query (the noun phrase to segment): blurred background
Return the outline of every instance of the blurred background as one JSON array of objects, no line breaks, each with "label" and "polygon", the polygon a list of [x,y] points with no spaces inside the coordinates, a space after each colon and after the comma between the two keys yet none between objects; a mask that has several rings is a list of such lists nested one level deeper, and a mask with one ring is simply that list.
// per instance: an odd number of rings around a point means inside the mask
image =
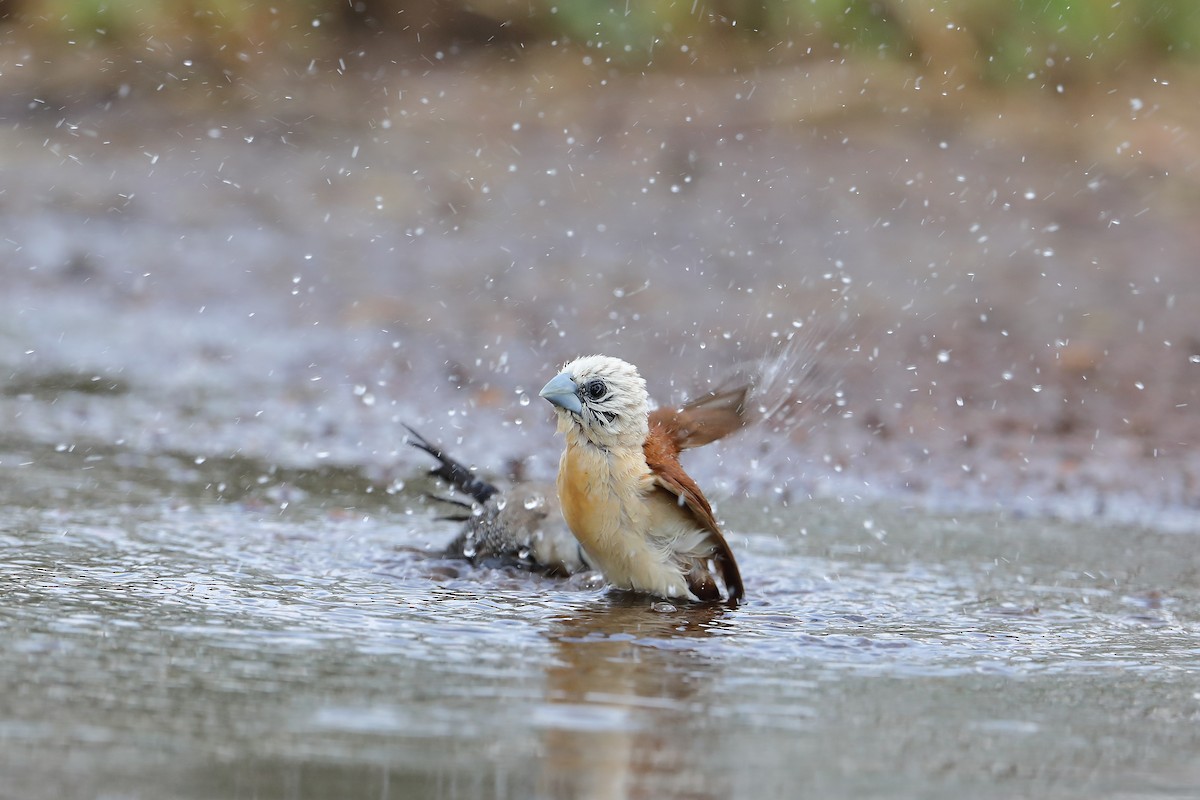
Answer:
[{"label": "blurred background", "polygon": [[395,464],[399,451],[398,420],[413,420],[497,471],[513,459],[552,470],[542,410],[528,399],[556,364],[585,351],[608,350],[641,365],[661,403],[675,401],[799,333],[808,353],[794,364],[811,394],[802,419],[765,443],[785,460],[755,475],[761,484],[806,491],[838,474],[899,491],[947,487],[989,503],[1030,482],[1041,504],[1057,494],[1091,514],[1118,493],[1176,509],[1200,502],[1194,457],[1200,338],[1190,311],[1197,299],[1197,72],[1200,8],[1185,0],[773,2],[323,2],[8,0],[0,4],[3,144],[3,339],[14,435],[50,443],[86,440],[207,455],[237,452],[279,463]]},{"label": "blurred background", "polygon": [[747,67],[793,63],[800,57],[885,59],[929,69],[962,71],[959,80],[986,80],[1004,84],[1032,76],[1085,78],[1109,73],[1133,62],[1146,66],[1171,59],[1194,58],[1200,22],[1193,4],[1172,0],[1130,0],[1118,3],[1057,1],[939,0],[921,4],[892,0],[846,4],[827,0],[697,3],[650,2],[641,4],[473,2],[375,0],[343,3],[309,0],[276,7],[265,3],[214,0],[180,3],[163,1],[4,0],[4,15],[14,28],[52,43],[91,46],[103,43],[145,59],[143,52],[189,51],[195,57],[231,67],[263,57],[337,55],[349,39],[371,40],[409,53],[446,45],[526,47],[542,43],[594,49],[603,58],[639,70],[658,56],[663,65],[729,66],[735,60]]}]

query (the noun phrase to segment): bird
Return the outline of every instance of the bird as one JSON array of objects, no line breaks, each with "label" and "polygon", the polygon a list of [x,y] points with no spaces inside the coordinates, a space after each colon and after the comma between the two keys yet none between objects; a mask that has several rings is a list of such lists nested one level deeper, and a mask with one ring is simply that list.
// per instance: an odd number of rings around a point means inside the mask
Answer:
[{"label": "bird", "polygon": [[[463,523],[461,529],[440,554],[445,557],[466,560],[477,566],[513,567],[560,578],[597,569],[565,522],[559,506],[556,485],[539,480],[510,480],[500,485],[479,477],[477,473],[449,455],[442,446],[432,443],[407,424],[407,443],[436,459],[437,465],[429,471],[450,489],[451,495],[426,494],[430,499],[456,508],[439,518]],[[686,447],[696,447],[723,437],[763,419],[762,389],[766,370],[742,369],[731,372],[714,388],[681,405],[650,412],[653,419],[668,421],[685,434],[680,437]]]},{"label": "bird", "polygon": [[[448,454],[443,447],[427,440],[407,424],[407,443],[433,457],[438,464],[429,471],[449,488],[450,495],[426,494],[429,499],[455,507],[439,518],[462,523],[458,533],[439,554],[445,558],[467,560],[474,566],[510,567],[559,578],[598,571],[562,516],[554,481],[517,479],[489,481]],[[659,407],[649,413],[648,421],[671,424],[683,449],[704,445],[750,426],[770,428],[772,437],[762,443],[783,441],[807,419],[835,408],[828,394],[838,386],[816,358],[824,348],[822,341],[789,336],[783,346],[762,357],[729,365],[711,389],[678,406]]]},{"label": "bird", "polygon": [[571,360],[544,386],[539,395],[554,405],[558,432],[566,438],[555,484],[562,514],[589,562],[614,586],[671,600],[736,604],[745,596],[737,562],[701,489],[679,464],[680,451],[719,439],[745,424],[748,387],[714,394],[689,408],[664,407],[650,411],[646,382],[631,363],[610,356],[592,355]]}]

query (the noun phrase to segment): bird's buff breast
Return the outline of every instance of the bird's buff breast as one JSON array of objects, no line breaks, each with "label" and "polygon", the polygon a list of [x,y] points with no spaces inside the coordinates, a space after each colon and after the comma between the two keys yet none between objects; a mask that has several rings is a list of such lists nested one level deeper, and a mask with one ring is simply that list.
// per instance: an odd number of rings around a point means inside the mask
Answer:
[{"label": "bird's buff breast", "polygon": [[602,549],[603,542],[614,535],[621,522],[621,503],[611,487],[611,469],[607,455],[601,451],[593,453],[591,448],[568,446],[562,457],[558,478],[558,490],[563,515],[568,525],[584,547],[590,551]]}]

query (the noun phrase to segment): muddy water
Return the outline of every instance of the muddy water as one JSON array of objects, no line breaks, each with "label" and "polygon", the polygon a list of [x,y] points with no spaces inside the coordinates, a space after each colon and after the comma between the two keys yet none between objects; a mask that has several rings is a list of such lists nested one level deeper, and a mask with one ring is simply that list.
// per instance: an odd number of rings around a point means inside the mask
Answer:
[{"label": "muddy water", "polygon": [[[1192,797],[1199,791],[1200,632],[1196,418],[1200,378],[1189,300],[1195,297],[1193,193],[1183,171],[1063,149],[1042,115],[996,132],[991,108],[966,126],[852,75],[781,72],[706,80],[470,65],[426,70],[393,67],[175,93],[135,82],[114,93],[36,86],[1,107],[0,275],[0,682],[0,794],[16,797],[794,797]],[[400,435],[405,421],[491,474],[551,475],[558,447],[534,392],[562,359],[600,348],[638,362],[659,400],[674,400],[795,331],[820,358],[795,364],[810,394],[803,418],[784,431],[752,430],[688,461],[728,524],[750,597],[739,610],[655,609],[579,578],[566,582],[465,566],[435,556],[456,531],[422,501],[424,465]],[[1155,135],[1118,95],[1111,128],[1131,141]],[[1179,121],[1157,89],[1147,99],[1168,129]]]},{"label": "muddy water", "polygon": [[[366,475],[291,474],[286,498],[277,480],[253,481],[258,465],[63,452],[49,455],[9,441],[0,453],[5,470],[0,560],[7,600],[0,612],[0,671],[5,687],[0,765],[9,796],[260,797],[726,797],[730,796],[985,797],[1193,796],[1200,783],[1193,756],[1200,745],[1200,593],[1191,537],[1128,528],[1082,527],[995,515],[947,518],[890,505],[814,501],[762,508],[745,501],[723,504],[751,591],[740,609],[657,609],[579,578],[566,582],[495,570],[471,570],[434,554],[454,526],[435,519],[413,487],[390,494]],[[236,501],[215,498],[217,486],[258,485]],[[59,502],[66,490],[83,502]]]}]

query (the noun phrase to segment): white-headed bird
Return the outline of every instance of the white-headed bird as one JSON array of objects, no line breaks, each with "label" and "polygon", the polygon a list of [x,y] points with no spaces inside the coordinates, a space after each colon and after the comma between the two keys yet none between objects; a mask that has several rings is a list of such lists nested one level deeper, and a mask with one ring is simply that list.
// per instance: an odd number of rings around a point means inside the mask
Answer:
[{"label": "white-headed bird", "polygon": [[737,564],[703,493],[678,462],[681,450],[713,442],[744,424],[745,390],[711,396],[711,402],[693,404],[683,409],[663,408],[650,412],[645,382],[634,366],[617,358],[595,355],[570,361],[539,393],[555,406],[559,432],[565,434],[566,446],[558,467],[557,490],[563,516],[589,559],[614,586],[668,598],[735,603],[745,594]]}]

